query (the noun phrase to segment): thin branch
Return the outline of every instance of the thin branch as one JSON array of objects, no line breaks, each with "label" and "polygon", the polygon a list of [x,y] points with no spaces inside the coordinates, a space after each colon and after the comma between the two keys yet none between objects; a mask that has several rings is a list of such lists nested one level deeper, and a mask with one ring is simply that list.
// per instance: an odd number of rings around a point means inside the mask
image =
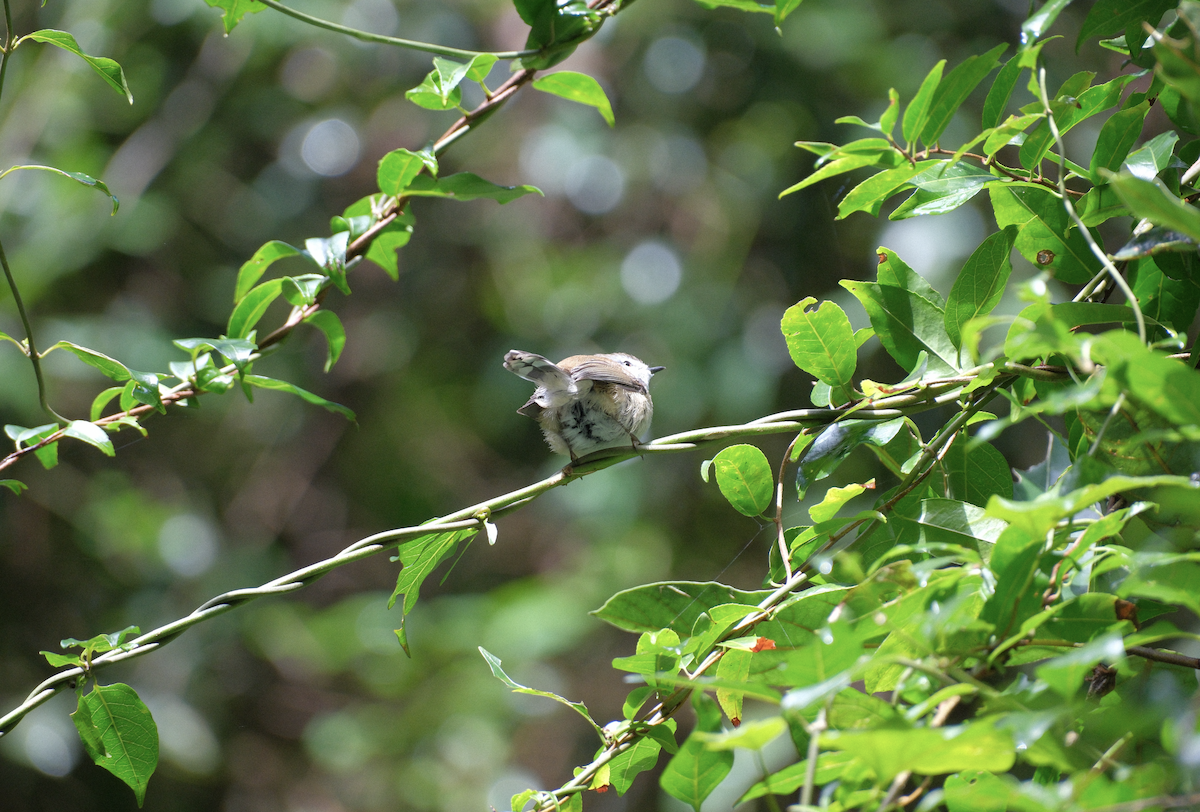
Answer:
[{"label": "thin branch", "polygon": [[1146,340],[1146,330],[1144,317],[1136,297],[1121,273],[1117,270],[1108,256],[1098,245],[1072,204],[1065,183],[1065,147],[1051,108],[1045,82],[1045,68],[1041,66],[1038,70],[1038,84],[1041,101],[1046,113],[1048,125],[1056,143],[1059,168],[1058,187],[1064,207],[1092,252],[1106,269],[1113,281],[1121,290],[1133,310],[1138,327],[1139,340],[1144,344]]},{"label": "thin branch", "polygon": [[[32,325],[18,287],[13,276],[5,253],[0,243],[0,263],[13,296],[15,304],[25,332],[27,354],[34,370],[38,390],[39,402],[44,411],[60,423],[70,423],[67,419],[58,414],[49,404],[43,371],[39,354],[36,347]],[[7,62],[8,54],[4,53],[3,62]]]},{"label": "thin branch", "polygon": [[514,59],[536,55],[538,50],[491,52],[473,51],[370,33],[319,18],[299,11],[284,5],[276,0],[258,0],[264,4],[284,14],[314,26],[346,35],[361,41],[389,45],[446,56],[457,57],[468,59],[488,53],[500,59]]}]

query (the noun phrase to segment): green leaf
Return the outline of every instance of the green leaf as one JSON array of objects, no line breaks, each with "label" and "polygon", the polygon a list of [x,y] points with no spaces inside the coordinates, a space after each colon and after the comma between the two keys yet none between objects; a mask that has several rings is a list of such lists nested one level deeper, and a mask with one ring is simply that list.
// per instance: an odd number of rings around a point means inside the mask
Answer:
[{"label": "green leaf", "polygon": [[1062,10],[1070,4],[1071,0],[1048,0],[1039,10],[1022,23],[1021,28],[1022,35],[1021,40],[1022,46],[1026,47],[1040,39],[1042,35],[1054,22]]},{"label": "green leaf", "polygon": [[944,323],[948,337],[956,348],[961,346],[961,328],[969,319],[989,314],[1000,301],[1012,269],[1010,257],[1019,229],[1014,226],[988,236],[970,256],[953,284],[945,305]]},{"label": "green leaf", "polygon": [[906,164],[879,172],[857,185],[839,201],[837,219],[842,219],[857,211],[865,211],[874,216],[878,215],[884,202],[899,191],[912,185],[909,179],[942,162],[937,160],[918,161],[915,165]]},{"label": "green leaf", "polygon": [[1145,118],[1151,105],[1148,101],[1117,112],[1110,116],[1101,129],[1089,166],[1091,177],[1094,183],[1104,183],[1099,170],[1117,171],[1127,159],[1131,150],[1142,130]]},{"label": "green leaf", "polygon": [[996,127],[1002,117],[1017,83],[1022,68],[1021,55],[1017,54],[1006,62],[993,82],[985,99],[982,116],[982,129],[986,130]]},{"label": "green leaf", "polygon": [[[827,160],[817,162],[819,168],[801,181],[779,193],[780,198],[812,185],[824,179],[865,167],[893,168],[900,165],[903,160],[895,148],[884,139],[862,139],[839,149],[832,157],[826,156]],[[797,142],[797,146],[804,146],[804,142]]]},{"label": "green leaf", "polygon": [[565,99],[596,108],[606,122],[611,127],[616,125],[611,105],[603,89],[597,80],[591,76],[571,71],[560,71],[555,73],[538,77],[533,82],[533,87],[537,90],[561,97]]},{"label": "green leaf", "polygon": [[908,145],[914,145],[924,128],[929,118],[929,112],[934,95],[941,80],[946,62],[943,58],[929,72],[923,81],[916,94],[905,110],[902,120],[902,135]]},{"label": "green leaf", "polygon": [[851,484],[844,487],[837,487],[829,488],[821,502],[809,508],[809,515],[814,524],[818,524],[829,521],[834,518],[844,505],[867,490],[867,486],[859,484]]},{"label": "green leaf", "polygon": [[410,613],[418,600],[420,585],[439,564],[455,552],[460,542],[471,539],[477,531],[472,528],[453,532],[428,534],[400,544],[395,560],[399,560],[402,567],[393,593],[388,602],[389,610],[403,595],[402,612],[406,615]]},{"label": "green leaf", "polygon": [[1080,648],[1075,649],[1036,668],[1036,675],[1067,700],[1073,699],[1084,682],[1084,679],[1099,662],[1115,665],[1125,661],[1125,646],[1120,634],[1110,634],[1095,640]]},{"label": "green leaf", "polygon": [[70,422],[64,430],[64,436],[80,440],[99,449],[107,456],[115,456],[115,449],[105,430],[91,422],[76,420]]},{"label": "green leaf", "polygon": [[306,307],[314,303],[317,295],[326,284],[328,277],[322,274],[303,274],[295,277],[283,277],[281,292],[287,302],[295,307]]},{"label": "green leaf", "polygon": [[535,187],[527,185],[507,187],[492,183],[472,173],[464,172],[437,179],[422,175],[415,178],[406,191],[408,195],[452,198],[463,201],[473,200],[479,198],[491,199],[503,204],[532,193],[542,195],[541,191]]},{"label": "green leaf", "polygon": [[833,472],[842,461],[856,448],[862,445],[882,447],[892,441],[904,426],[904,417],[886,421],[879,421],[848,419],[834,423],[823,430],[814,442],[810,445],[801,461],[797,474],[798,499],[802,499],[811,483],[824,478]]},{"label": "green leaf", "polygon": [[390,278],[395,282],[399,277],[399,269],[396,251],[408,243],[412,235],[413,227],[411,220],[407,223],[402,223],[397,219],[376,236],[367,250],[366,258],[383,268]]},{"label": "green leaf", "polygon": [[222,15],[225,34],[228,36],[246,14],[259,12],[268,7],[255,0],[204,0],[209,6],[222,9]]},{"label": "green leaf", "polygon": [[774,488],[773,472],[763,452],[754,445],[738,444],[723,449],[713,460],[717,482],[722,494],[738,512],[751,517],[758,516],[770,506]]},{"label": "green leaf", "polygon": [[1122,201],[1136,217],[1146,219],[1153,223],[1184,234],[1193,239],[1200,241],[1200,211],[1186,203],[1173,193],[1158,178],[1148,182],[1125,171],[1109,176],[1109,181]]},{"label": "green leaf", "polygon": [[1164,273],[1160,264],[1169,266],[1170,260],[1166,255],[1158,258],[1145,257],[1130,264],[1130,274],[1134,292],[1145,317],[1152,319],[1179,332],[1186,332],[1194,319],[1200,304],[1200,276],[1175,279]]},{"label": "green leaf", "polygon": [[250,363],[252,355],[257,351],[257,347],[253,341],[240,338],[208,339],[200,338],[191,338],[172,341],[176,346],[185,351],[191,353],[194,360],[200,353],[210,350],[218,352],[231,364],[241,371]]},{"label": "green leaf", "polygon": [[[609,762],[609,778],[612,786],[620,796],[628,791],[637,775],[656,766],[662,747],[661,743],[652,737],[647,736],[636,741],[626,750],[620,753]],[[669,720],[664,724],[669,725],[673,733],[675,726],[674,720]]]},{"label": "green leaf", "polygon": [[734,604],[754,606],[770,595],[770,591],[747,592],[714,582],[682,582],[651,583],[618,592],[591,614],[614,627],[633,633],[646,633],[668,628],[675,630],[683,636],[690,634],[701,614],[721,605]]},{"label": "green leaf", "polygon": [[89,693],[80,695],[77,709],[72,718],[89,755],[97,765],[109,771],[133,790],[139,807],[143,805],[147,784],[158,763],[159,741],[157,727],[148,709],[132,688],[122,683],[109,685],[95,685]]},{"label": "green leaf", "polygon": [[911,373],[918,368],[920,352],[926,353],[930,372],[941,374],[953,374],[957,368],[957,349],[950,340],[945,327],[945,315],[943,310],[919,295],[898,287],[842,279],[840,284],[859,299],[867,313],[873,329],[887,351],[905,371]]},{"label": "green leaf", "polygon": [[1008,732],[997,729],[991,721],[982,721],[974,724],[933,729],[926,728],[873,730],[862,732],[833,732],[822,735],[821,742],[823,746],[848,752],[858,757],[883,781],[889,781],[898,774],[909,770],[918,775],[938,775],[968,769],[982,769],[1003,773],[1010,769],[1016,760],[1012,737]]},{"label": "green leaf", "polygon": [[1134,37],[1145,37],[1142,27],[1142,22],[1148,22],[1152,25],[1156,25],[1167,11],[1176,7],[1178,0],[1097,0],[1088,13],[1080,30],[1075,47],[1077,52],[1084,41],[1094,38],[1110,38],[1124,31],[1132,31]]},{"label": "green leaf", "polygon": [[19,496],[23,490],[27,490],[28,486],[22,482],[14,479],[2,479],[0,482],[0,487],[4,487],[7,488],[15,494]]},{"label": "green leaf", "polygon": [[1109,364],[1109,374],[1119,381],[1127,395],[1178,426],[1200,426],[1200,373],[1179,360],[1168,358],[1165,354],[1145,348],[1135,336],[1125,331],[1110,331],[1099,337],[1097,344],[1098,356]]},{"label": "green leaf", "polygon": [[90,410],[89,417],[90,421],[94,422],[100,419],[105,408],[112,399],[121,393],[124,387],[119,386],[107,388],[100,393],[94,399]]},{"label": "green leaf", "polygon": [[57,342],[48,349],[43,355],[57,349],[67,350],[86,364],[95,368],[112,380],[122,382],[127,380],[131,377],[129,369],[122,363],[102,353],[64,340]]},{"label": "green leaf", "polygon": [[946,477],[947,495],[984,508],[993,494],[1011,499],[1013,493],[1013,480],[1010,468],[1003,455],[993,446],[987,443],[969,444],[967,436],[958,438],[944,456],[942,462]]},{"label": "green leaf", "polygon": [[817,300],[813,297],[808,297],[788,309],[782,318],[781,327],[791,358],[798,367],[840,391],[841,403],[851,399],[853,378],[857,360],[857,348],[849,319],[838,305],[830,301],[823,302],[811,312],[808,308]]},{"label": "green leaf", "polygon": [[1008,525],[1004,521],[988,516],[984,509],[973,504],[953,499],[922,499],[920,514],[917,519],[920,529],[921,544],[942,543],[956,544],[971,549],[981,549],[981,544],[994,544]]},{"label": "green leaf", "polygon": [[282,292],[283,280],[278,278],[263,283],[250,290],[237,304],[230,316],[226,332],[232,338],[244,339],[249,336],[270,305]]},{"label": "green leaf", "polygon": [[346,254],[349,242],[349,232],[339,232],[328,238],[310,238],[305,241],[305,251],[315,262],[328,273],[330,279],[338,289],[346,295],[350,295],[350,290],[346,278]]},{"label": "green leaf", "polygon": [[920,132],[920,140],[930,146],[938,141],[955,113],[975,88],[997,65],[1001,54],[1008,48],[1002,44],[981,55],[971,56],[958,65],[939,82],[930,102],[926,122]]},{"label": "green leaf", "polygon": [[408,99],[422,108],[433,110],[447,110],[460,106],[463,91],[458,86],[465,77],[471,66],[469,63],[460,63],[438,57],[433,58],[434,68],[417,87],[409,90],[405,94]]},{"label": "green leaf", "polygon": [[283,242],[274,240],[265,244],[256,251],[252,258],[243,264],[239,270],[235,286],[234,299],[235,304],[240,302],[248,294],[272,263],[285,257],[301,255],[301,250]]},{"label": "green leaf", "polygon": [[328,373],[340,357],[346,342],[346,334],[340,318],[334,312],[326,310],[318,310],[305,318],[305,322],[319,329],[326,337],[328,344],[328,353],[324,371]]},{"label": "green leaf", "polygon": [[288,382],[258,375],[244,375],[245,382],[256,387],[276,391],[286,392],[297,396],[311,404],[319,406],[329,411],[340,415],[353,422],[356,418],[354,412],[345,406],[329,401]]},{"label": "green leaf", "polygon": [[1071,284],[1084,284],[1102,268],[1099,261],[1092,253],[1084,237],[1073,227],[1060,199],[1048,190],[1026,187],[995,185],[989,188],[993,208],[998,225],[1003,229],[1014,225],[1020,228],[1015,246],[1019,253],[1038,268],[1050,271],[1058,280]]},{"label": "green leaf", "polygon": [[721,732],[721,712],[714,701],[701,691],[693,694],[693,705],[696,711],[697,723],[692,733],[667,765],[660,779],[660,785],[667,794],[689,805],[699,812],[703,802],[730,772],[733,764],[733,753],[729,751],[715,751],[708,749],[699,734]]},{"label": "green leaf", "polygon": [[377,183],[382,192],[393,197],[401,195],[407,188],[413,179],[424,169],[428,169],[434,178],[437,174],[437,159],[425,153],[417,153],[404,149],[397,149],[388,153],[380,160],[377,175]]},{"label": "green leaf", "polygon": [[[727,650],[718,663],[716,671],[717,680],[729,683],[744,682],[748,676],[752,652],[744,650]],[[720,707],[735,727],[741,724],[744,692],[722,688],[716,691],[716,698]]]},{"label": "green leaf", "polygon": [[133,105],[133,98],[120,65],[112,59],[87,55],[79,47],[73,35],[68,32],[50,29],[43,29],[20,38],[16,44],[29,40],[50,44],[79,56],[115,90],[126,98],[129,104]]},{"label": "green leaf", "polygon": [[605,19],[602,14],[589,8],[583,0],[513,0],[521,17],[531,29],[524,48],[539,51],[536,55],[523,57],[521,63],[523,67],[538,70],[549,68],[567,58],[579,44],[597,32]]},{"label": "green leaf", "polygon": [[877,283],[895,286],[919,295],[939,309],[944,309],[944,301],[941,296],[929,283],[902,260],[893,250],[882,246],[877,249]]},{"label": "green leaf", "polygon": [[477,648],[488,664],[494,676],[510,688],[513,692],[551,699],[574,710],[590,723],[603,739],[605,734],[592,718],[586,707],[583,703],[570,701],[554,693],[530,688],[515,682],[501,668],[501,660],[493,655],[482,647]]},{"label": "green leaf", "polygon": [[[1124,88],[1135,76],[1124,75],[1098,86],[1088,88],[1069,101],[1051,101],[1051,107],[1060,135],[1064,135],[1077,124],[1101,112],[1117,105]],[[1028,135],[1021,147],[1019,158],[1022,166],[1030,170],[1038,167],[1046,153],[1054,145],[1054,138],[1047,122],[1043,121],[1041,125]],[[1059,96],[1076,96],[1069,87],[1070,79],[1064,89],[1060,88]]]},{"label": "green leaf", "polygon": [[[0,173],[0,178],[11,172],[19,170],[43,170],[66,177],[79,183],[102,192],[112,201],[112,215],[116,214],[119,208],[119,201],[109,190],[105,183],[85,173],[66,171],[55,167],[37,164],[16,165]],[[10,337],[0,334],[0,335],[15,343],[21,344]]]},{"label": "green leaf", "polygon": [[1179,139],[1178,133],[1172,130],[1157,135],[1145,143],[1126,158],[1123,165],[1131,174],[1144,180],[1151,180],[1169,166],[1172,159],[1174,149]]}]

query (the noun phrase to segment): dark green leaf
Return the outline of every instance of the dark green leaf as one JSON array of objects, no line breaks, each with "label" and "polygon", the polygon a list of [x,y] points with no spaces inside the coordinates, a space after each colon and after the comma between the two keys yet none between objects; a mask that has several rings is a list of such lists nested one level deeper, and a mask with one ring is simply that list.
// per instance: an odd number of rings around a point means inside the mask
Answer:
[{"label": "dark green leaf", "polygon": [[1131,174],[1144,180],[1151,180],[1169,166],[1172,159],[1174,149],[1179,139],[1179,135],[1173,129],[1154,137],[1130,154],[1125,160],[1123,165]]},{"label": "dark green leaf", "polygon": [[[612,786],[620,796],[628,791],[637,775],[656,766],[662,746],[656,739],[648,736],[636,740],[630,747],[613,758],[609,764],[609,777]],[[675,724],[674,720],[668,720],[665,724],[670,725],[673,732]]]},{"label": "dark green leaf", "polygon": [[269,390],[286,392],[297,396],[309,403],[319,406],[331,412],[338,414],[351,421],[355,421],[356,417],[353,411],[346,407],[320,397],[288,382],[257,375],[244,375],[244,381],[253,386]]},{"label": "dark green leaf", "polygon": [[946,474],[947,495],[981,507],[986,506],[990,496],[996,495],[1011,499],[1013,493],[1013,478],[1007,462],[1001,453],[992,445],[982,442],[971,447],[966,437],[959,437],[943,457],[943,464]]},{"label": "dark green leaf", "polygon": [[786,310],[780,326],[790,354],[797,366],[822,381],[840,390],[842,403],[850,399],[856,362],[856,347],[852,328],[848,318],[839,306],[829,301],[822,302],[819,307],[810,311],[809,307],[817,300],[812,297],[808,297]]},{"label": "dark green leaf", "polygon": [[982,544],[994,544],[1007,526],[1005,522],[988,516],[984,510],[976,505],[954,499],[926,499],[921,502],[921,512],[917,520],[920,527],[920,540],[922,544],[943,543],[954,544],[978,550]]},{"label": "dark green leaf", "polygon": [[663,790],[673,797],[690,805],[698,812],[703,802],[730,772],[733,764],[733,753],[727,750],[715,751],[708,749],[699,734],[721,732],[721,712],[714,701],[701,691],[693,694],[693,704],[696,710],[697,722],[695,729],[668,764],[660,780]]},{"label": "dark green leaf", "polygon": [[298,276],[282,278],[282,285],[281,292],[287,302],[295,307],[306,307],[314,303],[317,295],[323,288],[328,278],[322,274],[303,274]]},{"label": "dark green leaf", "polygon": [[551,67],[569,56],[579,44],[599,30],[604,18],[600,13],[589,8],[583,0],[514,0],[522,18],[531,29],[525,44],[526,49],[540,51],[537,55],[525,57],[521,61],[522,67],[541,70]]},{"label": "dark green leaf", "polygon": [[1130,265],[1134,292],[1144,316],[1180,332],[1186,332],[1193,322],[1200,304],[1200,278],[1190,276],[1184,279],[1173,279],[1163,272],[1160,264],[1169,264],[1169,257],[1162,256],[1157,258],[1147,257],[1137,260]]},{"label": "dark green leaf", "polygon": [[112,59],[87,55],[80,48],[72,34],[60,30],[44,29],[19,38],[17,44],[25,40],[30,40],[50,44],[79,56],[115,90],[126,98],[129,104],[133,105],[133,98],[120,65]]},{"label": "dark green leaf", "polygon": [[1122,385],[1126,394],[1178,426],[1200,426],[1200,373],[1181,361],[1169,358],[1163,353],[1151,350],[1141,345],[1136,336],[1124,331],[1110,331],[1099,338],[1100,356],[1110,365],[1110,372]]},{"label": "dark green leaf", "polygon": [[738,444],[723,449],[712,461],[718,485],[722,493],[734,508],[744,515],[752,517],[760,515],[770,505],[774,490],[773,472],[763,452],[754,445]]},{"label": "dark green leaf", "polygon": [[1111,634],[1096,640],[1080,648],[1075,649],[1036,668],[1037,676],[1067,700],[1072,699],[1084,683],[1084,679],[1100,661],[1110,665],[1115,665],[1124,661],[1125,655],[1125,647],[1120,634]]},{"label": "dark green leaf", "polygon": [[588,75],[571,71],[560,71],[555,73],[538,77],[533,82],[533,88],[576,102],[596,108],[610,128],[615,125],[615,121],[611,105],[603,89],[597,80]]},{"label": "dark green leaf", "polygon": [[1010,257],[1019,229],[1015,227],[1009,227],[988,237],[972,254],[961,270],[952,287],[945,305],[944,322],[947,334],[955,347],[961,346],[961,328],[970,319],[990,313],[1000,301],[1012,269]]},{"label": "dark green leaf", "polygon": [[859,445],[870,445],[882,447],[888,444],[904,426],[904,418],[898,418],[886,422],[850,419],[837,422],[824,429],[807,450],[801,462],[797,475],[798,498],[802,499],[810,484],[827,476]]},{"label": "dark green leaf", "polygon": [[305,322],[319,329],[326,337],[328,344],[328,354],[324,369],[327,373],[337,361],[341,354],[346,342],[346,334],[340,318],[333,311],[319,310],[306,317]]},{"label": "dark green leaf", "polygon": [[143,805],[147,784],[157,765],[159,746],[157,727],[148,709],[134,690],[127,685],[118,683],[110,685],[95,685],[89,693],[80,696],[77,711],[71,715],[88,754],[97,765],[107,770],[120,779],[134,791],[139,808]]},{"label": "dark green leaf", "polygon": [[1077,52],[1084,41],[1094,38],[1110,38],[1124,31],[1144,39],[1145,35],[1142,29],[1142,23],[1147,22],[1155,26],[1165,13],[1177,5],[1177,0],[1097,0],[1090,10],[1080,30],[1075,47]]}]

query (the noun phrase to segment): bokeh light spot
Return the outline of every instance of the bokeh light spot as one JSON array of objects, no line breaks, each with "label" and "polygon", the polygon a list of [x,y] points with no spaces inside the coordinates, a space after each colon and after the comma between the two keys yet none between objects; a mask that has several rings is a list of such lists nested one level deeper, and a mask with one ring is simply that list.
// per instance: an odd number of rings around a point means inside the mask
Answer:
[{"label": "bokeh light spot", "polygon": [[705,54],[701,47],[689,40],[674,36],[669,36],[656,39],[647,50],[644,61],[644,68],[648,79],[654,87],[664,93],[677,94],[685,92],[693,88],[700,80],[704,71],[706,60]]},{"label": "bokeh light spot", "polygon": [[329,177],[345,174],[357,164],[360,154],[360,141],[354,128],[344,121],[335,118],[322,121],[314,125],[304,137],[300,151],[301,157],[307,167],[317,174]]},{"label": "bokeh light spot", "polygon": [[679,259],[672,249],[658,241],[647,241],[639,244],[629,252],[621,266],[621,280],[623,288],[630,297],[641,304],[657,304],[670,298],[677,290],[682,278],[682,269]]}]

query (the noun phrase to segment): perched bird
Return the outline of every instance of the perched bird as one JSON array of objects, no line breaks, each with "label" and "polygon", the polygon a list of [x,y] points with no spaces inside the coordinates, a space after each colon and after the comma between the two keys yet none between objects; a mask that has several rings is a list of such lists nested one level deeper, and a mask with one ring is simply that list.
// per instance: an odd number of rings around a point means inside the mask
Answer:
[{"label": "perched bird", "polygon": [[639,438],[650,426],[653,406],[648,389],[651,376],[665,368],[648,366],[636,357],[622,353],[571,356],[556,364],[537,354],[512,349],[505,356],[504,367],[538,387],[527,403],[516,411],[537,420],[551,449],[557,453],[570,455],[572,462],[595,450],[628,444],[636,449]]}]

